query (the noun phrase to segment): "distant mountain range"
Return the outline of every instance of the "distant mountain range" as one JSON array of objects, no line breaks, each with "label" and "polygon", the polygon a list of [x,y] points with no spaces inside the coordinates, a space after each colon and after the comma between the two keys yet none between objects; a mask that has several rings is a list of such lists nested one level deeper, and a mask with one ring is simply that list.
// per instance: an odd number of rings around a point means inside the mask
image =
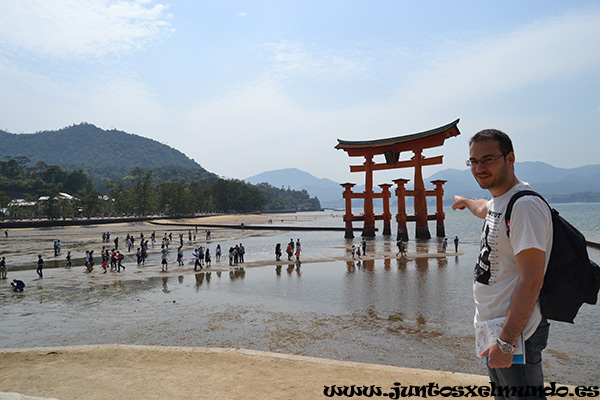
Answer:
[{"label": "distant mountain range", "polygon": [[132,169],[138,166],[146,170],[153,170],[156,176],[165,175],[180,180],[194,179],[201,182],[214,181],[218,176],[205,170],[197,163],[178,150],[151,139],[117,130],[105,130],[88,123],[82,123],[53,131],[44,131],[28,134],[15,134],[0,130],[0,158],[9,156],[14,158],[24,156],[30,159],[32,165],[41,160],[49,165],[57,165],[66,170],[83,170],[99,185],[104,184],[110,179],[118,179],[128,175]]},{"label": "distant mountain range", "polygon": [[305,189],[312,197],[316,197],[320,200],[321,206],[331,208],[339,207],[343,205],[343,201],[340,202],[342,190],[339,184],[329,179],[323,178],[318,178],[307,172],[294,168],[283,169],[266,172],[244,179],[248,183],[254,184],[267,183],[274,187],[287,189],[298,190]]},{"label": "distant mountain range", "polygon": [[[559,168],[543,162],[516,162],[515,167],[515,172],[518,178],[532,185],[535,190],[544,195],[549,200],[567,199],[568,195],[587,192],[600,193],[600,164],[590,165],[574,168]],[[448,180],[444,187],[446,197],[451,197],[455,194],[460,194],[471,197],[489,197],[488,192],[480,188],[473,177],[470,169],[461,170],[447,169],[438,172],[427,178],[426,182],[438,179]]]},{"label": "distant mountain range", "polygon": [[[88,174],[99,188],[112,179],[117,180],[127,176],[133,168],[140,167],[146,170],[152,169],[159,181],[192,181],[208,183],[218,180],[218,175],[207,171],[180,151],[151,139],[117,130],[104,130],[88,123],[82,123],[54,131],[44,131],[28,134],[15,134],[0,130],[0,159],[7,156],[15,158],[24,156],[30,159],[32,165],[39,161],[52,165],[57,165],[67,170],[82,170]],[[515,165],[517,176],[528,182],[550,201],[600,201],[600,165],[590,165],[571,169],[560,168],[541,162],[520,162]],[[329,179],[319,178],[295,168],[289,168],[265,172],[245,179],[249,183],[256,184],[265,182],[277,188],[300,190],[305,189],[312,197],[317,196],[324,208],[344,208],[342,189],[338,183]],[[450,204],[455,193],[471,197],[489,197],[489,193],[479,188],[469,170],[445,169],[425,178],[426,187],[431,188],[430,180],[442,179],[448,181],[444,186],[446,202]],[[364,185],[356,185],[354,192],[364,191]]]},{"label": "distant mountain range", "polygon": [[[550,201],[558,202],[563,201],[600,201],[600,165],[590,165],[571,169],[560,168],[541,162],[519,162],[514,165],[517,177],[529,183]],[[245,179],[245,181],[253,184],[265,182],[277,187],[283,187],[297,190],[306,189],[311,196],[317,196],[323,207],[332,208],[343,208],[342,188],[339,183],[326,179],[318,178],[306,172],[293,168],[265,172]],[[469,169],[460,170],[454,169],[448,169],[437,172],[425,179],[426,188],[433,188],[429,181],[441,179],[447,181],[444,186],[444,200],[446,204],[452,204],[454,194],[477,198],[489,198],[489,192],[480,188],[474,179]],[[354,191],[359,192],[364,190],[364,186],[356,185]],[[411,188],[410,181],[406,188]]]}]

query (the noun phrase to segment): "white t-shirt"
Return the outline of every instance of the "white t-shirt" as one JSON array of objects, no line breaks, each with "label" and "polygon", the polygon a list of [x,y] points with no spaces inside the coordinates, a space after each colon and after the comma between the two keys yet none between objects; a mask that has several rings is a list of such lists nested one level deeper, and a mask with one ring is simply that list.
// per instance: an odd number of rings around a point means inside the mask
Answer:
[{"label": "white t-shirt", "polygon": [[[527,183],[519,183],[504,194],[489,201],[487,205],[488,211],[481,235],[481,248],[475,270],[473,291],[476,305],[475,322],[485,321],[495,318],[507,316],[510,303],[519,278],[515,256],[523,250],[534,248],[545,251],[545,270],[549,260],[552,244],[552,226],[550,210],[543,200],[535,196],[525,196],[516,201],[511,214],[511,222],[510,237],[508,237],[505,219],[506,208],[510,199],[516,192],[524,190],[533,190]],[[539,301],[523,331],[525,341],[531,336],[539,324],[542,318]]]}]

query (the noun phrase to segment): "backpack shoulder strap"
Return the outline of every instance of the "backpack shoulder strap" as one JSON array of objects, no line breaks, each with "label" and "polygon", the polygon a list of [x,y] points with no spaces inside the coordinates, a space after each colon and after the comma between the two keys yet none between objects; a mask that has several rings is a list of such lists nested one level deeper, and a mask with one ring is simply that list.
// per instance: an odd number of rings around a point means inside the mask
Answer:
[{"label": "backpack shoulder strap", "polygon": [[538,197],[542,199],[548,206],[552,210],[550,206],[544,198],[538,193],[532,190],[524,190],[516,193],[510,199],[506,209],[505,216],[505,220],[507,227],[507,235],[510,236],[510,219],[513,207],[515,202],[519,199],[524,196],[528,196],[529,195]]}]

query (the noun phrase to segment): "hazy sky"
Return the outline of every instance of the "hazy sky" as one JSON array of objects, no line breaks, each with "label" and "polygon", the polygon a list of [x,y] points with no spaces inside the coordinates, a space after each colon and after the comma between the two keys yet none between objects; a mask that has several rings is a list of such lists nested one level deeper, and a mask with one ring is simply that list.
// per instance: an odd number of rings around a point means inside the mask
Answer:
[{"label": "hazy sky", "polygon": [[[425,167],[425,177],[442,168],[465,168],[468,138],[480,129],[496,127],[512,136],[518,161],[544,161],[563,168],[600,163],[600,3],[596,1],[403,1],[301,0],[297,1],[103,0],[0,0],[0,128],[15,133],[28,133],[88,122],[105,129],[114,128],[158,140],[182,151],[210,171],[229,178],[245,178],[268,170],[295,167],[322,178],[363,183],[363,174],[350,174],[348,165],[364,162],[334,148],[338,138],[349,140],[377,139],[416,133],[444,125],[460,118],[461,136],[447,140],[445,147],[426,151],[427,156],[445,155],[443,167]],[[413,174],[406,170],[376,173],[375,184]]]}]

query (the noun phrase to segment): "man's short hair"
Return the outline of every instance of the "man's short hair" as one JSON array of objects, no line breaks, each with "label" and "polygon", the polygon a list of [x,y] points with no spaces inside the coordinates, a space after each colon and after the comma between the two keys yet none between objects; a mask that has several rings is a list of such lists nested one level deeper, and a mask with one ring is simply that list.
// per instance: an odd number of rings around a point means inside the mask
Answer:
[{"label": "man's short hair", "polygon": [[514,151],[511,139],[507,134],[499,130],[495,129],[486,129],[477,133],[471,138],[469,142],[469,147],[474,143],[480,142],[488,140],[493,140],[498,142],[501,151],[504,156]]}]

